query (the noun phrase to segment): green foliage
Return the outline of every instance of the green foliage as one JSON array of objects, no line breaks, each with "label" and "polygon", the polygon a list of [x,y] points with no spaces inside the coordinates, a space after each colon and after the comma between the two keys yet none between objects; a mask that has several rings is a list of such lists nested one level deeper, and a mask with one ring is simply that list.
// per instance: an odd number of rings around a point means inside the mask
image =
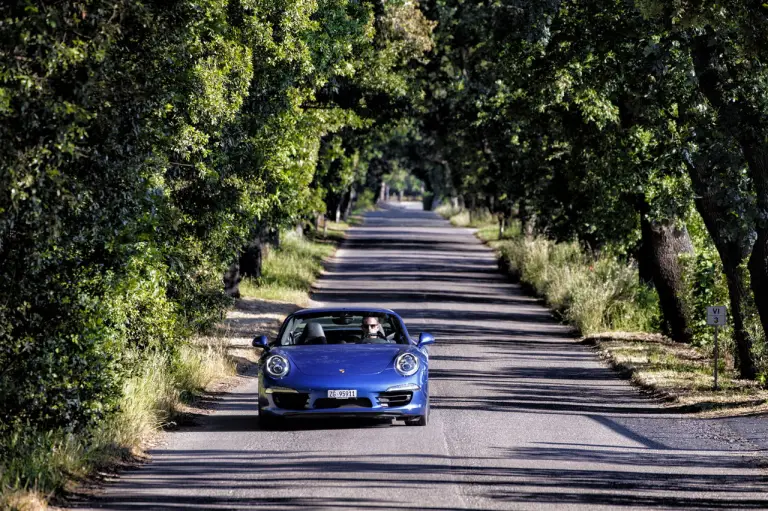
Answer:
[{"label": "green foliage", "polygon": [[275,300],[305,305],[311,285],[323,270],[323,260],[331,255],[335,249],[333,245],[310,241],[293,233],[287,233],[284,237],[279,248],[270,250],[265,259],[262,269],[262,275],[258,280],[247,279],[241,285],[241,294],[246,297],[252,297],[269,300]]},{"label": "green foliage", "polygon": [[15,431],[4,438],[1,446],[6,456],[3,472],[0,476],[3,491],[10,488],[19,489],[54,489],[62,487],[68,477],[83,473],[83,460],[85,453],[82,441],[72,434],[57,430],[38,432],[29,429]]},{"label": "green foliage", "polygon": [[[0,290],[0,396],[0,435],[2,471],[30,460],[72,436],[87,452],[91,436],[123,413],[128,382],[136,378],[151,379],[145,364],[156,364],[154,374],[191,374],[195,361],[186,357],[183,340],[212,326],[231,302],[223,293],[222,274],[257,231],[291,225],[327,207],[325,183],[314,183],[324,139],[342,131],[360,139],[337,152],[344,164],[318,172],[335,194],[364,183],[368,162],[377,155],[369,140],[385,140],[409,105],[411,64],[431,48],[431,26],[412,2],[380,6],[374,2],[345,0],[258,2],[251,0],[158,1],[91,0],[51,3],[15,0],[0,15]],[[34,469],[13,471],[11,486],[56,489],[60,481]],[[176,390],[200,386],[201,382],[169,379],[163,380]]]},{"label": "green foliage", "polygon": [[3,470],[0,474],[0,488],[9,488],[33,490],[47,493],[61,489],[71,477],[84,477],[91,469],[98,468],[112,459],[135,451],[152,435],[176,418],[184,401],[202,390],[214,379],[234,374],[234,367],[220,343],[183,343],[174,355],[157,351],[129,352],[124,358],[135,361],[132,375],[124,380],[121,394],[116,403],[116,410],[89,433],[72,433],[62,429],[37,430],[33,427],[19,428],[1,439],[0,446],[4,455]]},{"label": "green foliage", "polygon": [[637,270],[610,257],[589,258],[576,243],[555,243],[542,238],[529,240],[523,237],[518,237],[509,241],[502,241],[497,245],[503,262],[511,275],[530,287],[569,323],[573,325],[584,335],[613,330],[634,331],[657,331],[659,327],[658,300],[654,291],[638,283]]},{"label": "green foliage", "polygon": [[[513,10],[505,3],[468,3],[457,0],[424,2],[426,14],[437,22],[432,60],[419,73],[425,90],[410,151],[421,158],[417,174],[427,182],[438,206],[450,200],[454,209],[486,209],[503,218],[518,217],[529,234],[539,234],[556,241],[576,241],[588,250],[639,260],[645,277],[676,279],[660,288],[676,290],[674,299],[663,300],[665,320],[693,324],[694,335],[700,337],[699,305],[708,299],[723,299],[723,271],[744,282],[748,272],[736,268],[755,251],[748,271],[755,288],[736,297],[768,310],[768,264],[768,234],[762,212],[768,209],[768,177],[764,144],[768,136],[765,9],[759,2],[592,1],[518,2]],[[714,245],[684,264],[689,285],[681,285],[675,267],[648,272],[661,264],[647,248],[657,241],[640,227],[643,221],[682,225],[694,208],[702,214]],[[751,361],[741,356],[741,374],[751,378]],[[685,299],[694,301],[695,318],[686,318]],[[741,335],[732,346],[744,348],[752,341]],[[688,340],[687,328],[678,328],[679,338]],[[759,327],[752,338],[760,342],[764,336]]]},{"label": "green foliage", "polygon": [[371,210],[375,208],[376,201],[374,192],[369,189],[365,189],[358,195],[356,203],[356,211],[363,212]]},{"label": "green foliage", "polygon": [[[727,304],[729,300],[727,284],[720,259],[714,246],[700,223],[700,218],[694,217],[693,221],[689,223],[696,244],[694,253],[681,256],[685,274],[686,290],[688,294],[687,299],[693,310],[693,317],[694,341],[701,346],[706,346],[712,344],[712,329],[706,323],[706,307],[714,305],[722,305]],[[723,334],[720,338],[727,345],[731,344],[730,328],[721,329]]]}]

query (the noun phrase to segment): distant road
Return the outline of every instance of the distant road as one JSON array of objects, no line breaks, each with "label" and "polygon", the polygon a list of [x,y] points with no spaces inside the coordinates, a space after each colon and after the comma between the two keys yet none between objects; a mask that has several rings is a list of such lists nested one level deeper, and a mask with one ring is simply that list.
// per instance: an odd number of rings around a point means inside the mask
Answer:
[{"label": "distant road", "polygon": [[414,509],[651,508],[768,508],[768,483],[756,454],[767,446],[763,419],[705,420],[673,414],[620,379],[587,348],[576,343],[569,331],[554,321],[548,311],[497,272],[494,255],[467,230],[454,228],[435,214],[397,203],[367,215],[365,225],[354,228],[318,286],[315,301],[324,305],[351,304],[389,307],[403,315],[414,337],[422,330],[436,334],[437,342],[430,350],[432,420],[426,428],[359,423],[300,422],[283,431],[259,431],[256,410],[257,385],[253,377],[221,401],[218,412],[204,419],[201,426],[167,434],[164,445],[150,451],[154,461],[109,483],[102,497],[85,507],[116,509]]}]

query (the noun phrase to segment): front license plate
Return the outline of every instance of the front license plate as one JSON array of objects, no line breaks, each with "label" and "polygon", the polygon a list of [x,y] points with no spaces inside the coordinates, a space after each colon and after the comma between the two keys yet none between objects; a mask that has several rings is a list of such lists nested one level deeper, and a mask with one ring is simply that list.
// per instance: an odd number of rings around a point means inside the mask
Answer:
[{"label": "front license plate", "polygon": [[357,390],[328,390],[328,398],[342,399],[357,398]]}]

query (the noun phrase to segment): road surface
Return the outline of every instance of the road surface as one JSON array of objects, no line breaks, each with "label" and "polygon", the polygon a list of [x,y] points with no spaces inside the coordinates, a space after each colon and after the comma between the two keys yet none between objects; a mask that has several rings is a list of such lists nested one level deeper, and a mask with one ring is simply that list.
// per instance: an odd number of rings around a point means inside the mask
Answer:
[{"label": "road surface", "polygon": [[367,304],[392,308],[404,316],[412,335],[429,330],[438,340],[431,350],[432,416],[426,428],[364,423],[300,422],[283,431],[259,431],[256,410],[257,386],[252,377],[221,401],[216,413],[202,420],[202,425],[167,434],[164,443],[151,451],[153,461],[110,482],[99,497],[81,506],[102,509],[505,509],[630,507],[649,508],[768,508],[767,481],[758,457],[767,446],[763,419],[706,420],[673,413],[621,380],[535,300],[497,273],[494,255],[466,229],[454,228],[434,214],[395,205],[368,215],[364,226],[354,228],[319,283],[314,297],[319,305]]}]

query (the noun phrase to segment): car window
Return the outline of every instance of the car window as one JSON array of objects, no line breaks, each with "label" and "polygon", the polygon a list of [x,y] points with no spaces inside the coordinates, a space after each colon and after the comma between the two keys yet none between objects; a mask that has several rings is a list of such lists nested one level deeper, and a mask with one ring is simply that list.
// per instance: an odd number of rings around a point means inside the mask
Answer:
[{"label": "car window", "polygon": [[[359,344],[382,343],[407,343],[399,327],[399,322],[390,314],[367,314],[357,313],[330,313],[311,315],[292,316],[287,321],[278,341],[278,345],[329,344]],[[377,318],[381,327],[380,333],[374,338],[370,336],[364,338],[362,328],[363,319],[368,316],[373,316]]]}]

